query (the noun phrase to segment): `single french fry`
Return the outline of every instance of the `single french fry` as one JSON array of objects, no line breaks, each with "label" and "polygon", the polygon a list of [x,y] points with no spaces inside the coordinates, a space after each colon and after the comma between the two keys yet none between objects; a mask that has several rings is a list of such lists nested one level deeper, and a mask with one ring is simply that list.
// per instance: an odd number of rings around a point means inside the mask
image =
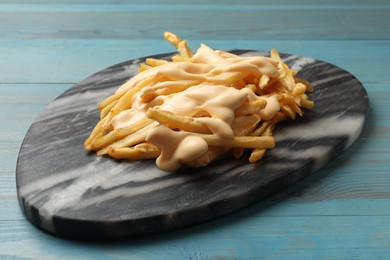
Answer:
[{"label": "single french fry", "polygon": [[314,105],[314,102],[310,100],[302,99],[300,102],[300,106],[307,109],[312,109]]},{"label": "single french fry", "polygon": [[115,131],[116,130],[110,132],[110,133],[106,135],[96,139],[92,144],[91,150],[97,151],[110,144],[120,139],[125,137],[129,133],[122,131],[117,130]]},{"label": "single french fry", "polygon": [[301,83],[306,86],[306,91],[309,92],[313,92],[313,88],[312,85],[309,81],[299,78],[295,77],[294,79],[296,83]]},{"label": "single french fry", "polygon": [[184,40],[180,42],[179,41],[178,47],[179,48],[177,48],[181,56],[188,58],[191,58],[193,55],[193,53],[188,46],[187,42],[188,41]]},{"label": "single french fry", "polygon": [[179,44],[181,41],[181,40],[177,35],[170,32],[164,32],[164,38],[173,45],[174,45],[177,50]]},{"label": "single french fry", "polygon": [[104,109],[107,105],[112,104],[112,102],[116,101],[126,93],[124,91],[120,91],[122,92],[115,93],[107,98],[98,105],[99,110],[100,110]]},{"label": "single french fry", "polygon": [[203,124],[195,120],[194,118],[190,117],[177,115],[167,111],[154,109],[155,108],[149,108],[146,114],[149,118],[157,121],[162,124],[163,124],[172,129],[178,129],[189,132],[204,133],[204,134],[211,133],[209,129]]},{"label": "single french fry", "polygon": [[110,111],[116,104],[118,101],[116,100],[114,101],[110,104],[106,106],[101,110],[100,115],[100,119],[103,119]]},{"label": "single french fry", "polygon": [[172,33],[168,32],[164,32],[164,38],[178,49],[179,52],[181,56],[186,57],[192,57],[193,53],[192,52],[189,48],[186,40],[182,40],[176,35]]},{"label": "single french fry", "polygon": [[309,96],[305,93],[305,94],[300,95],[301,100],[309,100]]},{"label": "single french fry", "polygon": [[125,159],[136,160],[151,159],[156,158],[160,155],[160,151],[159,148],[149,143],[142,143],[131,147],[117,148],[113,147],[109,149],[108,155],[116,159]]},{"label": "single french fry", "polygon": [[299,96],[305,93],[306,91],[306,85],[305,85],[301,83],[296,83],[293,89],[293,94],[297,96]]},{"label": "single french fry", "polygon": [[249,158],[249,162],[252,163],[253,163],[260,160],[261,159],[262,159],[266,151],[266,149],[262,149],[256,148],[258,149],[254,149],[251,153],[250,157]]},{"label": "single french fry", "polygon": [[151,58],[147,58],[145,61],[146,64],[152,67],[160,66],[168,63],[168,61],[164,60]]},{"label": "single french fry", "polygon": [[92,131],[90,135],[86,140],[84,143],[84,149],[88,151],[92,151],[93,149],[92,145],[94,141],[98,138],[99,138],[105,134],[105,131],[103,126],[105,125],[108,118],[106,117],[101,120],[100,120]]},{"label": "single french fry", "polygon": [[264,76],[263,74],[260,78],[259,84],[258,82],[260,88],[263,89],[267,86],[270,79],[270,77],[269,76],[264,74]]},{"label": "single french fry", "polygon": [[141,91],[140,96],[143,102],[147,103],[154,99],[154,98],[158,96],[154,88],[150,87],[146,88],[143,88]]},{"label": "single french fry", "polygon": [[272,136],[272,133],[274,128],[274,124],[269,124],[264,130],[261,135],[264,136]]},{"label": "single french fry", "polygon": [[146,63],[141,63],[143,64],[140,64],[140,66],[138,70],[138,73],[140,73],[147,70],[153,68],[151,66],[144,64]]},{"label": "single french fry", "polygon": [[175,55],[171,58],[173,62],[191,62],[191,58],[189,57],[185,57],[181,55]]},{"label": "single french fry", "polygon": [[271,59],[276,60],[278,62],[282,62],[282,61],[278,52],[276,49],[272,49],[270,53],[270,55]]},{"label": "single french fry", "polygon": [[225,72],[220,74],[207,77],[206,81],[215,84],[224,85],[228,85],[233,84],[238,81],[246,77],[251,73],[247,71],[241,71],[239,72]]}]

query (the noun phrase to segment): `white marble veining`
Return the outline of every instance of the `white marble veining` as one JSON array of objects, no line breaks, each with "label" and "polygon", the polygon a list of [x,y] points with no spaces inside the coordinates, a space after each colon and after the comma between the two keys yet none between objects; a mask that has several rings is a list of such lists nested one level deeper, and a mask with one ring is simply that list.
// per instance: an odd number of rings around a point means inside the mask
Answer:
[{"label": "white marble veining", "polygon": [[297,142],[309,139],[315,140],[324,137],[332,137],[345,136],[347,139],[347,146],[348,148],[357,137],[357,133],[361,133],[359,131],[364,124],[365,119],[365,115],[355,116],[342,116],[346,113],[341,111],[341,113],[327,117],[321,118],[317,120],[312,121],[303,123],[296,126],[293,125],[288,127],[287,129],[282,129],[276,132],[274,136],[276,140],[276,142],[291,139]]}]

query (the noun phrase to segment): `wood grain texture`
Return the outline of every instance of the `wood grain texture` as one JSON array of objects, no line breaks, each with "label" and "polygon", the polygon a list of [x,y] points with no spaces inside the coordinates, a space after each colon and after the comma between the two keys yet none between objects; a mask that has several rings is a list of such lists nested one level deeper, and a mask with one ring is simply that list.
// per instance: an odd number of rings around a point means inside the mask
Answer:
[{"label": "wood grain texture", "polygon": [[351,5],[346,7],[322,8],[315,6],[293,6],[275,7],[251,5],[245,6],[214,5],[210,6],[195,5],[191,6],[180,5],[162,6],[140,6],[96,5],[91,6],[81,5],[8,5],[1,9],[0,28],[3,32],[4,37],[10,38],[31,39],[37,38],[62,39],[156,39],[160,38],[161,28],[173,31],[188,39],[200,39],[204,38],[213,39],[231,40],[232,35],[247,40],[260,39],[264,40],[269,39],[283,40],[290,39],[321,40],[328,39],[331,34],[333,40],[369,39],[377,39],[388,40],[390,35],[386,21],[390,10],[390,6],[370,6],[358,7]]},{"label": "wood grain texture", "polygon": [[[44,255],[44,259],[72,259],[76,258],[91,259],[222,259],[320,259],[340,259],[341,255],[349,259],[369,259],[373,256],[386,256],[389,252],[389,230],[378,231],[377,226],[386,226],[390,219],[388,216],[371,216],[355,217],[352,223],[350,216],[338,217],[327,216],[321,217],[291,217],[270,217],[231,219],[223,219],[195,228],[189,228],[171,233],[150,238],[141,238],[136,240],[99,243],[80,242],[57,239],[41,232],[37,232],[23,220],[15,220],[7,222],[1,222],[0,231],[6,235],[2,247],[2,257],[14,256],[37,259]],[[19,247],[22,242],[24,247]],[[337,238],[333,235],[337,233]]]},{"label": "wood grain texture", "polygon": [[[162,29],[158,35],[159,39],[115,40],[111,39],[97,40],[84,40],[38,39],[23,41],[18,39],[8,40],[0,40],[1,57],[0,62],[0,70],[8,72],[0,74],[0,82],[7,83],[30,83],[33,79],[33,83],[75,83],[94,73],[114,64],[128,60],[155,54],[175,51],[173,47],[162,39]],[[329,62],[343,68],[358,77],[364,84],[371,83],[389,83],[389,78],[385,71],[390,65],[390,60],[382,57],[390,57],[390,41],[367,41],[363,40],[339,41],[329,40],[313,41],[291,40],[248,40],[234,39],[229,41],[206,39],[202,40],[190,40],[189,44],[194,51],[203,42],[216,49],[244,49],[267,50],[277,48],[280,52],[297,54],[302,56],[311,57]],[[37,63],[39,72],[36,71]]]},{"label": "wood grain texture", "polygon": [[[0,120],[0,258],[53,259],[129,259],[306,259],[383,259],[390,254],[390,159],[390,104],[389,48],[390,22],[389,0],[366,1],[333,0],[323,1],[298,0],[293,2],[282,0],[268,1],[217,1],[201,0],[196,2],[173,0],[166,1],[104,0],[69,1],[27,0],[1,0],[0,5],[0,100],[1,105]],[[259,204],[230,216],[206,224],[152,237],[98,244],[65,240],[48,235],[36,229],[22,216],[17,204],[14,175],[19,147],[32,121],[49,102],[73,84],[95,72],[113,64],[137,57],[172,51],[172,47],[162,41],[163,30],[171,30],[190,40],[191,47],[195,48],[201,41],[219,49],[269,49],[275,47],[281,51],[326,60],[349,71],[360,79],[366,87],[370,98],[370,109],[366,127],[360,139],[345,153],[322,170],[287,190]]]},{"label": "wood grain texture", "polygon": [[[329,7],[346,6],[344,5],[364,6],[368,5],[379,6],[387,5],[389,4],[387,0],[373,0],[368,3],[366,0],[329,0],[326,2],[321,2],[309,0],[295,0],[293,4],[290,3],[284,0],[265,0],[261,1],[255,0],[244,0],[240,1],[230,0],[219,0],[210,2],[209,0],[199,0],[195,3],[198,5],[204,5],[208,6],[217,5],[224,6],[222,5],[237,6],[248,5],[271,6],[280,7],[278,6],[307,5],[320,6],[325,8]],[[35,0],[34,2],[27,0],[1,0],[0,4],[32,4],[36,5],[47,4],[78,4],[81,2],[77,0]],[[118,5],[122,6],[127,5],[140,5],[140,2],[136,0],[86,0],[82,2],[85,5],[97,5],[101,4],[110,5]],[[161,5],[194,5],[194,1],[172,0],[149,0],[142,2],[142,5],[150,6]]]}]

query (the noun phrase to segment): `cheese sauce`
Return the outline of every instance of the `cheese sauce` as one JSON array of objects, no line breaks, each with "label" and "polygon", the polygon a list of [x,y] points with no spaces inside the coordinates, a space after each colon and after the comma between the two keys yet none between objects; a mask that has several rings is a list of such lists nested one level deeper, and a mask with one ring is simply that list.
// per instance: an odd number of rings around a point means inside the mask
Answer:
[{"label": "cheese sauce", "polygon": [[[138,83],[156,76],[157,75],[162,75],[166,76],[172,80],[199,80],[203,82],[213,82],[216,75],[223,72],[242,71],[249,68],[254,71],[272,77],[276,77],[278,74],[277,64],[272,60],[268,58],[258,57],[251,57],[247,58],[231,54],[231,61],[221,56],[220,52],[215,51],[203,44],[201,46],[191,59],[191,62],[171,62],[155,67],[151,68],[140,73],[135,76],[119,88],[116,93],[124,92],[134,87]],[[259,66],[256,70],[254,65]]]},{"label": "cheese sauce", "polygon": [[208,145],[205,140],[200,137],[191,135],[187,132],[180,132],[174,131],[163,125],[160,125],[151,130],[147,136],[146,141],[147,141],[159,147],[161,151],[161,155],[157,158],[156,163],[159,168],[164,170],[171,171],[177,170],[183,162],[190,162],[200,157],[208,152]]},{"label": "cheese sauce", "polygon": [[[206,126],[212,134],[225,138],[230,138],[234,136],[231,125],[235,117],[234,111],[244,103],[260,99],[266,99],[267,103],[266,107],[260,111],[260,115],[263,120],[271,119],[281,109],[276,95],[264,97],[259,97],[249,88],[237,89],[228,85],[217,84],[215,78],[223,73],[230,72],[250,71],[254,75],[273,77],[278,76],[278,67],[275,61],[262,57],[242,57],[220,51],[214,51],[205,45],[201,46],[191,59],[192,62],[170,62],[141,72],[119,88],[117,93],[129,90],[144,80],[159,76],[163,76],[169,80],[146,86],[133,96],[131,108],[120,113],[113,118],[110,124],[113,129],[117,129],[129,126],[144,118],[149,107],[153,107],[179,115],[192,117],[198,122]],[[148,132],[146,140],[160,148],[161,153],[156,162],[158,167],[164,170],[175,170],[181,166],[182,162],[189,162],[204,155],[208,150],[208,145],[205,140],[188,132],[174,131],[163,125],[159,125]],[[165,96],[158,96],[149,101],[142,98],[146,95],[150,95],[162,88],[180,87],[180,84],[189,84],[195,82],[200,82],[180,92]],[[199,112],[205,112],[211,117],[193,117]]]}]

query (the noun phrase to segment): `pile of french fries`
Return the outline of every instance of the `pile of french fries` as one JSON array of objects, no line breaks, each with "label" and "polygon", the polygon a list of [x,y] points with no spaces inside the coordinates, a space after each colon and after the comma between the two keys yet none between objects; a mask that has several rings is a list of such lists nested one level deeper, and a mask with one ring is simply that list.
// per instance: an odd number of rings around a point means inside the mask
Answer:
[{"label": "pile of french fries", "polygon": [[[270,53],[270,57],[264,57],[276,70],[277,74],[268,75],[264,73],[264,68],[252,62],[250,68],[235,70],[233,65],[230,70],[219,70],[215,68],[211,71],[199,75],[189,71],[185,71],[191,77],[185,78],[176,77],[162,71],[158,73],[146,74],[151,70],[158,67],[163,68],[168,63],[174,63],[182,65],[193,64],[194,53],[189,48],[186,40],[182,40],[175,34],[165,32],[163,37],[177,48],[178,54],[172,57],[172,61],[149,58],[140,66],[138,74],[123,85],[112,95],[99,104],[100,120],[84,143],[84,148],[88,151],[96,151],[98,155],[107,155],[116,159],[127,159],[131,160],[150,159],[159,157],[162,151],[158,146],[146,141],[148,133],[157,126],[163,125],[174,131],[186,132],[203,138],[209,146],[208,152],[197,158],[182,163],[194,167],[205,166],[222,154],[230,152],[237,158],[241,157],[246,149],[250,151],[249,162],[256,162],[263,157],[267,149],[274,147],[275,141],[272,134],[276,124],[285,119],[294,119],[298,116],[303,116],[303,109],[312,109],[313,103],[305,93],[312,91],[312,87],[309,82],[296,77],[296,72],[292,71],[281,59],[277,51],[273,49]],[[162,101],[157,97],[170,97],[200,84],[217,85],[239,89],[247,88],[258,96],[255,101],[245,100],[234,112],[234,119],[230,125],[235,135],[231,138],[222,137],[212,133],[208,127],[195,119],[201,117],[212,117],[208,112],[200,111],[192,116],[186,116],[159,109]],[[112,120],[122,112],[130,109],[139,109],[144,111],[144,116],[132,124],[121,127],[113,127]],[[278,101],[280,109],[270,118],[261,115],[266,106],[268,97],[274,97]],[[246,58],[223,51],[213,51],[221,58],[234,65]],[[135,95],[141,95],[141,100],[144,104],[142,108],[137,108],[134,99]]]}]

